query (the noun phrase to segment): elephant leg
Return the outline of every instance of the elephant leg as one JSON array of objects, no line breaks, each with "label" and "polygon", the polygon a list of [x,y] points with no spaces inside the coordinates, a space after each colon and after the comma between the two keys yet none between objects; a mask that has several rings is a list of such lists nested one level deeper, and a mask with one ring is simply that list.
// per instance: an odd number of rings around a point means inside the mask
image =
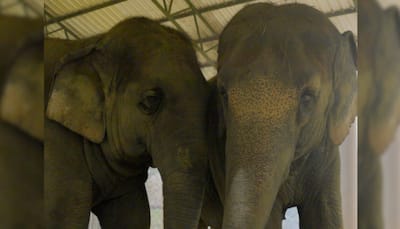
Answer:
[{"label": "elephant leg", "polygon": [[91,176],[87,167],[82,149],[82,138],[54,122],[50,121],[46,121],[46,125],[44,150],[45,170],[44,174],[45,178],[44,181],[45,185],[44,189],[45,203],[45,216],[46,228],[67,229],[86,229],[88,225],[92,200],[92,181]]},{"label": "elephant leg", "polygon": [[109,200],[103,202],[96,206],[92,210],[97,216],[99,220],[100,224],[103,229],[124,228],[150,229],[150,210],[147,195],[144,184],[142,184],[135,189],[130,192],[116,198]]},{"label": "elephant leg", "polygon": [[362,162],[366,164],[359,164],[358,179],[358,228],[363,229],[384,229],[383,225],[382,192],[382,181],[381,166],[380,157],[372,157],[362,161]]},{"label": "elephant leg", "polygon": [[[333,161],[331,165],[326,167],[323,176],[323,180],[313,181],[316,183],[308,185],[305,189],[306,190],[304,200],[298,207],[300,222],[300,228],[303,229],[315,228],[334,229],[343,229],[343,225],[341,205],[340,175],[340,159],[338,155]],[[318,187],[318,190],[313,190],[309,187]]]},{"label": "elephant leg", "polygon": [[275,202],[268,220],[267,226],[264,228],[269,229],[280,229],[282,228],[283,210],[282,203],[277,199]]}]

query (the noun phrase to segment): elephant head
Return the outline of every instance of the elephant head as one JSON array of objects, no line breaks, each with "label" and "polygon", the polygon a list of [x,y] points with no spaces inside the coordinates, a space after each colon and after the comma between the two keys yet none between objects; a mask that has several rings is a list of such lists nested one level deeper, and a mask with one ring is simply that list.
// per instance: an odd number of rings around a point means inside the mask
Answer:
[{"label": "elephant head", "polygon": [[381,9],[378,3],[374,1],[364,1],[360,6],[360,13],[359,30],[361,35],[359,60],[360,66],[359,88],[360,93],[359,100],[359,139],[362,150],[371,152],[377,155],[381,154],[393,139],[396,130],[400,122],[400,89],[400,67],[398,63],[400,56],[400,17],[398,9],[393,7],[385,10]]},{"label": "elephant head", "polygon": [[100,145],[113,169],[123,176],[129,176],[130,169],[144,164],[145,170],[149,164],[159,169],[163,182],[165,228],[196,228],[199,220],[205,184],[207,142],[206,137],[206,117],[209,88],[201,72],[190,40],[176,31],[144,18],[133,18],[119,23],[106,34],[83,41],[71,41],[66,44],[72,52],[62,58],[60,62],[54,64],[54,72],[46,112],[48,118],[61,124],[91,141]]},{"label": "elephant head", "polygon": [[222,118],[226,125],[226,143],[225,147],[226,167],[226,191],[223,228],[264,228],[281,184],[285,181],[289,173],[291,162],[312,152],[326,152],[343,141],[355,116],[356,110],[356,46],[351,32],[340,33],[324,14],[308,6],[297,4],[277,6],[261,3],[246,7],[233,17],[220,36],[217,83],[222,107]]}]

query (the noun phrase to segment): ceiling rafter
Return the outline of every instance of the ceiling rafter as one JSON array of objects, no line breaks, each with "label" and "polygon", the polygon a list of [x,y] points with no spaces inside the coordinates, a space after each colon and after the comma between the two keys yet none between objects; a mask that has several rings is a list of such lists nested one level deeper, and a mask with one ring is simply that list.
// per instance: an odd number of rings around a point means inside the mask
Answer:
[{"label": "ceiling rafter", "polygon": [[[64,29],[64,33],[67,39],[68,38],[70,37],[66,34],[69,34],[74,38],[78,40],[81,37],[76,33],[74,32],[63,23],[62,22],[58,22],[56,23],[63,31]],[[45,13],[45,18],[47,17],[51,19],[51,18],[55,17],[46,9],[46,5],[45,4],[45,8],[44,15]],[[47,33],[45,34],[48,35],[49,35],[49,33],[46,28]],[[47,29],[47,26],[46,27]]]},{"label": "ceiling rafter", "polygon": [[[170,0],[168,7],[166,3],[167,1],[163,0],[163,3],[169,14],[169,17],[165,17],[155,20],[161,23],[169,21],[172,19],[178,19],[190,16],[199,15],[204,13],[229,7],[237,5],[252,2],[256,0],[232,0],[221,3],[208,6],[200,8],[196,8],[189,0],[184,1],[189,4],[189,7],[185,9],[175,13],[171,13],[173,2],[173,0]],[[86,8],[61,16],[53,17],[46,21],[46,25],[52,24],[75,17],[79,16],[107,7],[123,2],[128,0],[112,0]],[[337,11],[326,13],[328,17],[332,17],[339,16],[347,14],[356,13],[356,7],[351,7]],[[203,38],[198,38],[194,43],[201,43],[213,41],[219,38],[214,31],[214,35],[209,37]],[[209,29],[213,27],[206,24]],[[193,9],[194,6],[195,12]]]},{"label": "ceiling rafter", "polygon": [[[193,15],[195,22],[196,29],[198,37],[198,39],[202,39],[202,37],[200,33],[200,30],[199,25],[197,21],[197,17],[201,19],[206,27],[209,29],[212,34],[212,36],[218,36],[218,34],[217,32],[211,25],[207,20],[189,0],[185,0],[185,1],[189,6],[193,13]],[[203,43],[199,43],[202,50],[206,53],[207,53],[214,48],[215,48],[214,46],[206,50],[204,50]],[[213,63],[214,65],[216,64],[214,63]]]},{"label": "ceiling rafter", "polygon": [[[189,0],[183,0],[189,6],[172,14],[172,9],[174,4],[174,0],[152,0],[152,2],[160,11],[165,16],[155,20],[161,23],[166,22],[172,23],[178,31],[185,32],[184,28],[176,20],[192,16],[197,36],[193,41],[196,52],[205,58],[205,63],[201,63],[201,67],[216,67],[216,60],[211,59],[209,52],[217,48],[217,45],[215,44],[205,49],[204,43],[217,41],[219,37],[219,34],[203,14],[217,10],[242,4],[254,2],[256,0],[228,0],[215,4],[203,7],[197,7]],[[71,37],[71,38],[80,39],[80,35],[73,31],[70,25],[63,22],[63,21],[114,5],[127,1],[128,0],[109,0],[109,1],[78,10],[61,16],[57,15],[52,15],[48,10],[44,13],[47,17],[45,22],[46,26],[52,24],[57,24],[59,28],[54,28],[50,31],[46,31],[47,36],[54,33],[64,30],[64,34],[66,38]],[[327,17],[334,17],[356,13],[356,8],[354,6],[326,13]],[[210,31],[209,35],[204,37],[200,32],[200,21],[202,22],[202,26],[204,26]]]},{"label": "ceiling rafter", "polygon": [[[212,11],[237,5],[254,1],[256,0],[229,0],[231,1],[226,1],[222,3],[212,5],[196,9],[199,14],[201,14]],[[176,19],[174,20],[186,17],[191,16],[193,15],[193,11],[190,10],[190,8],[188,8],[181,11],[171,14],[171,18]],[[157,21],[161,23],[163,22],[167,22],[169,19],[166,17],[156,20]]]},{"label": "ceiling rafter", "polygon": [[358,10],[354,7],[349,7],[351,8],[347,8],[335,11],[324,13],[329,17],[333,17],[340,16],[348,14],[356,13],[357,11]]},{"label": "ceiling rafter", "polygon": [[[168,12],[168,9],[163,8],[163,6],[156,0],[152,0],[153,4],[168,18],[171,23],[173,23],[177,30],[181,32],[186,33],[185,31],[173,17],[172,19],[170,12]],[[202,48],[202,47],[197,44],[194,44],[194,48],[206,59],[208,65],[209,64],[215,66],[216,63],[214,62]]]}]

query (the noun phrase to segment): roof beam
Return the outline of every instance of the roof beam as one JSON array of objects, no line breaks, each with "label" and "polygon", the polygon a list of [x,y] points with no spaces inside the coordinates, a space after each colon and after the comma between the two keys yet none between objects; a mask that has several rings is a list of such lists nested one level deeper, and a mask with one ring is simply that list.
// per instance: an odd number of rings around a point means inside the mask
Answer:
[{"label": "roof beam", "polygon": [[52,18],[47,21],[46,20],[46,25],[47,25],[60,22],[64,20],[65,20],[78,16],[89,13],[90,12],[105,8],[125,1],[127,0],[111,0],[106,2],[105,2],[89,7],[64,15]]},{"label": "roof beam", "polygon": [[343,15],[355,13],[357,12],[357,9],[354,7],[350,7],[352,8],[348,8],[335,11],[325,13],[325,15],[327,15],[329,17],[343,16]]},{"label": "roof beam", "polygon": [[[60,31],[64,29],[61,27],[56,29],[55,29],[51,31],[48,31],[47,29],[46,34],[49,35],[53,33],[59,32]],[[49,27],[45,26],[46,29]]]},{"label": "roof beam", "polygon": [[219,35],[214,35],[212,36],[211,36],[195,40],[193,41],[196,43],[204,43],[214,41],[219,39]]},{"label": "roof beam", "polygon": [[[162,5],[156,0],[152,0],[153,4],[166,16],[171,23],[173,23],[177,30],[181,32],[185,33],[184,29],[177,23],[175,19],[171,17],[171,15],[166,8],[165,10]],[[213,65],[215,65],[215,61],[212,60],[207,54],[205,51],[200,48],[198,44],[194,44],[194,48],[208,61],[206,62],[213,63]]]},{"label": "roof beam", "polygon": [[[200,14],[224,8],[229,7],[236,5],[254,1],[256,0],[231,0],[225,2],[209,6],[200,8],[198,8],[196,13]],[[175,14],[171,14],[170,17],[176,20],[176,19],[192,16],[194,12],[189,8],[187,11],[181,12],[179,12]],[[161,22],[159,23],[165,22],[171,20],[167,17],[162,18],[155,21]]]},{"label": "roof beam", "polygon": [[213,27],[211,25],[201,14],[201,12],[199,12],[197,8],[192,4],[190,0],[185,0],[185,1],[189,6],[194,14],[195,15],[197,15],[203,22],[206,26],[213,34],[217,34],[217,33]]},{"label": "roof beam", "polygon": [[[73,36],[75,39],[79,40],[80,38],[77,34],[65,26],[62,22],[58,22],[57,24],[66,32]],[[45,13],[45,16],[47,16],[51,19],[53,16],[47,11],[43,12]],[[46,36],[48,35],[47,33]]]}]

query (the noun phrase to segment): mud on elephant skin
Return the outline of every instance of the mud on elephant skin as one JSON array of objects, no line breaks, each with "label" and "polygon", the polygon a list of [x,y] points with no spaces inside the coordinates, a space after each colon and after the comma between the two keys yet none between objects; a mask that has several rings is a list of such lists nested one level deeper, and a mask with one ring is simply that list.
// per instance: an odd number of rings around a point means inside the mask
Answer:
[{"label": "mud on elephant skin", "polygon": [[164,208],[164,228],[196,228],[199,220],[205,186],[207,140],[205,131],[208,94],[210,89],[201,73],[190,40],[176,31],[144,18],[132,18],[118,24],[105,34],[79,41],[70,41],[49,39],[45,41],[47,107],[45,125],[46,130],[45,159],[45,203],[48,228],[87,228],[89,211],[93,210],[98,217],[103,228],[149,228],[149,208],[144,183],[149,165],[159,169],[163,182]]},{"label": "mud on elephant skin", "polygon": [[226,128],[225,158],[226,168],[225,194],[223,228],[281,228],[282,215],[288,207],[297,206],[299,210],[301,228],[342,228],[340,182],[340,164],[338,146],[345,138],[354,119],[357,107],[356,100],[357,89],[356,74],[356,45],[351,32],[340,33],[324,14],[313,8],[302,4],[290,4],[278,6],[262,3],[246,7],[237,13],[224,29],[220,37],[217,82],[222,109],[222,115]]},{"label": "mud on elephant skin", "polygon": [[382,195],[382,172],[380,159],[385,150],[393,139],[400,122],[400,68],[398,62],[400,58],[400,21],[399,10],[395,8],[382,9],[375,0],[366,0],[359,3],[359,73],[358,84],[359,88],[358,107],[358,217],[358,226],[360,229],[377,228],[384,228],[383,222]]},{"label": "mud on elephant skin", "polygon": [[43,136],[43,31],[43,22],[40,20],[0,15],[0,48],[2,52],[0,56],[0,176],[1,183],[0,198],[0,220],[2,228],[43,228],[43,145],[41,140]]}]

